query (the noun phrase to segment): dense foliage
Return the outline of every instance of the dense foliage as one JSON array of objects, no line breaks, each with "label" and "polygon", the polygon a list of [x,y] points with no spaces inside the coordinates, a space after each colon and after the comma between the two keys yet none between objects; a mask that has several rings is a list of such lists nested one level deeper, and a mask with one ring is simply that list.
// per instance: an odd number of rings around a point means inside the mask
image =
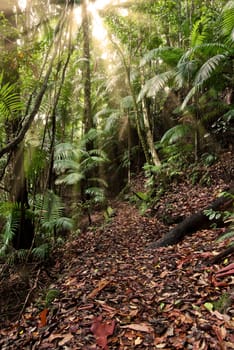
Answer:
[{"label": "dense foliage", "polygon": [[[16,0],[6,8],[1,8],[0,65],[0,137],[1,147],[0,176],[1,180],[0,197],[2,212],[1,256],[14,253],[21,249],[30,248],[27,259],[33,254],[43,259],[51,247],[64,240],[73,223],[68,217],[77,216],[77,209],[82,214],[91,212],[94,207],[107,205],[106,197],[118,193],[125,185],[130,183],[132,174],[145,167],[151,188],[156,187],[155,178],[177,176],[183,168],[202,161],[209,165],[216,159],[221,148],[232,148],[234,111],[233,70],[234,44],[234,0],[201,1],[193,0],[128,1],[98,10],[98,1],[51,1],[48,7],[37,0],[32,0],[22,9]],[[70,210],[65,210],[63,203],[69,203]]]}]

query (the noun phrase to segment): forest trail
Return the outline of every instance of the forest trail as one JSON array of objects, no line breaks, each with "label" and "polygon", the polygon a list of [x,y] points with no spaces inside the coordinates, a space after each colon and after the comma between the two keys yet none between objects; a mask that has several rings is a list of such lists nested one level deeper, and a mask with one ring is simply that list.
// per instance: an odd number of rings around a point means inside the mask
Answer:
[{"label": "forest trail", "polygon": [[[141,215],[134,205],[124,201],[115,201],[110,204],[115,209],[115,215],[107,222],[89,228],[72,241],[68,242],[61,252],[54,267],[50,272],[54,277],[54,281],[46,290],[56,290],[55,297],[46,305],[45,299],[49,296],[41,297],[40,303],[34,303],[26,308],[19,323],[10,324],[0,330],[0,347],[5,350],[22,349],[75,349],[79,350],[104,349],[128,350],[133,349],[183,349],[204,350],[208,349],[225,350],[234,349],[234,310],[226,296],[233,288],[233,277],[218,279],[214,274],[223,266],[215,265],[210,267],[206,265],[207,260],[222,250],[226,244],[214,242],[223,229],[201,230],[179,244],[155,250],[146,249],[147,245],[167,231],[169,227],[160,220],[160,216],[179,215],[185,215],[206,205],[227,184],[218,176],[211,187],[207,187],[199,185],[193,186],[184,183],[171,185],[171,190],[158,202],[155,216]],[[228,263],[233,262],[233,257],[228,259]]]}]

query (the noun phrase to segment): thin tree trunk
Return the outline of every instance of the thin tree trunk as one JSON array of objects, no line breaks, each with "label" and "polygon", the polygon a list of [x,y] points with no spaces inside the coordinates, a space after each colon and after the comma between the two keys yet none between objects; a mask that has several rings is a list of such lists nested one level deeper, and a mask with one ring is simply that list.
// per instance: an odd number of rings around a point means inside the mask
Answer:
[{"label": "thin tree trunk", "polygon": [[83,69],[84,93],[84,115],[83,113],[84,123],[85,128],[84,130],[86,134],[90,129],[94,127],[94,125],[92,115],[91,91],[91,75],[90,62],[91,58],[90,51],[90,45],[89,22],[89,17],[87,11],[87,5],[86,0],[83,0],[82,5],[82,17],[83,39],[83,54],[84,58]]},{"label": "thin tree trunk", "polygon": [[146,136],[147,143],[151,154],[152,161],[155,166],[160,166],[161,164],[160,160],[156,151],[153,139],[153,135],[151,131],[150,123],[149,119],[148,110],[147,108],[145,99],[142,99],[142,107],[144,124]]}]

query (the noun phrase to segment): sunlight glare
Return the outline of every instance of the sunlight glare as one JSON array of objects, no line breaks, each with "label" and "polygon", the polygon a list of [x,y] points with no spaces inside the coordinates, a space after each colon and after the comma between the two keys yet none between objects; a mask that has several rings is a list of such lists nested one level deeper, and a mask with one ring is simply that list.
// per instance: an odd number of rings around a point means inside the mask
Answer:
[{"label": "sunlight glare", "polygon": [[18,5],[21,11],[24,11],[26,9],[27,5],[27,0],[18,0]]},{"label": "sunlight glare", "polygon": [[102,10],[106,7],[110,5],[113,6],[119,5],[124,3],[128,0],[114,0],[116,1],[110,0],[97,0],[94,5],[97,10]]},{"label": "sunlight glare", "polygon": [[81,7],[75,7],[73,11],[74,11],[74,17],[77,25],[80,26],[82,22],[82,20]]},{"label": "sunlight glare", "polygon": [[92,24],[92,33],[94,37],[98,40],[102,42],[102,46],[105,45],[108,39],[108,34],[103,22],[102,18],[99,15],[97,10],[95,6],[92,6],[92,8],[89,8],[90,12],[91,12],[93,17]]}]

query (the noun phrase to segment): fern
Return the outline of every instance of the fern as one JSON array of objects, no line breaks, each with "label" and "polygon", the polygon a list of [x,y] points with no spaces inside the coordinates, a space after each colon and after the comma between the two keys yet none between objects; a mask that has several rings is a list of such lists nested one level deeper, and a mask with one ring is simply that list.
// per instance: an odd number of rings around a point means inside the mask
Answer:
[{"label": "fern", "polygon": [[1,73],[0,76],[0,115],[6,117],[4,118],[8,118],[12,117],[18,112],[23,110],[24,105],[20,99],[19,94],[15,93],[16,85],[14,84],[8,84],[10,83],[3,84],[3,73]]},{"label": "fern", "polygon": [[53,232],[54,229],[57,229],[59,231],[70,229],[72,228],[73,224],[72,220],[68,218],[63,217],[64,207],[61,200],[59,196],[58,196],[52,191],[48,190],[45,196],[37,195],[35,203],[35,214],[39,217],[40,225],[45,232],[49,234]]},{"label": "fern", "polygon": [[45,259],[49,256],[50,248],[50,247],[48,243],[43,243],[45,244],[42,244],[37,247],[33,248],[32,253],[33,256],[37,259],[42,260],[40,261],[47,260]]},{"label": "fern", "polygon": [[190,37],[191,46],[194,47],[203,44],[208,35],[208,26],[206,22],[206,18],[204,17],[203,17],[200,19],[194,24]]},{"label": "fern", "polygon": [[0,241],[1,246],[0,251],[0,256],[4,256],[11,245],[13,239],[16,231],[18,228],[20,220],[19,209],[19,207],[15,204],[7,202],[8,203],[3,203],[1,206],[2,212],[1,210],[1,215],[2,215],[5,221],[5,225],[4,225]]},{"label": "fern", "polygon": [[106,197],[105,196],[104,190],[102,188],[94,187],[90,187],[85,190],[86,195],[89,195],[94,203],[101,203],[105,202]]}]

